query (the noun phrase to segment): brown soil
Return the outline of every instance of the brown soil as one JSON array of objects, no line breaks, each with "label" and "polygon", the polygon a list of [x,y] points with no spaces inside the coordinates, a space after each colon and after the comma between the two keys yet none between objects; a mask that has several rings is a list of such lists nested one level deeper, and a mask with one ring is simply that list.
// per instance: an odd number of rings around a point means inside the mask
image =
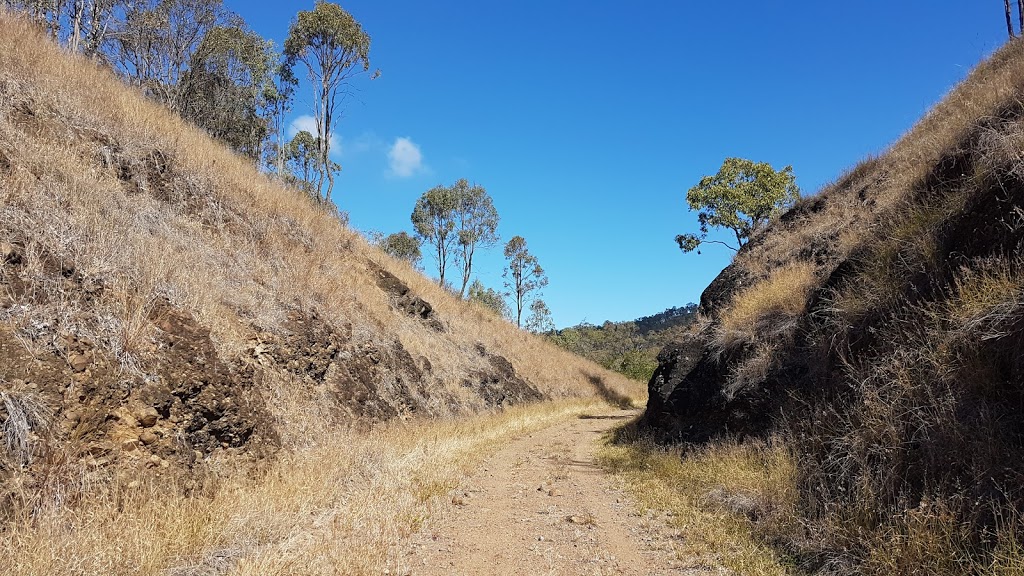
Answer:
[{"label": "brown soil", "polygon": [[626,495],[614,487],[611,479],[594,461],[603,434],[636,414],[623,410],[595,417],[574,419],[520,438],[493,454],[453,497],[451,508],[435,524],[427,526],[415,540],[406,565],[399,573],[414,575],[584,574],[589,575],[624,574],[628,575],[687,574],[687,568],[675,560],[674,547],[676,539],[657,518],[639,515]]}]

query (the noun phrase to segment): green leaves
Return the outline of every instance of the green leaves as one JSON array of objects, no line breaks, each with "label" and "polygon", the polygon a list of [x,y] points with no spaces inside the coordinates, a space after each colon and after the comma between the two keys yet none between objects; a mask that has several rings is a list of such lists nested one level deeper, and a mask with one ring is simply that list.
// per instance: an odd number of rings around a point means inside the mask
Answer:
[{"label": "green leaves", "polygon": [[417,268],[421,258],[420,241],[404,231],[392,234],[384,238],[380,243],[380,248],[386,253],[397,259],[403,260],[407,262],[415,268]]},{"label": "green leaves", "polygon": [[341,168],[330,160],[330,142],[340,97],[345,94],[345,87],[352,77],[369,70],[370,37],[363,31],[361,25],[347,12],[335,3],[318,0],[312,11],[300,11],[292,25],[284,45],[285,64],[290,68],[300,62],[305,66],[313,92],[314,107],[319,141],[317,159],[321,168],[315,189],[322,194],[325,202],[329,203],[334,183],[334,173]]},{"label": "green leaves", "polygon": [[531,315],[526,319],[525,327],[531,332],[538,334],[546,333],[554,331],[555,327],[551,315],[550,309],[542,299],[538,298],[531,303],[530,307]]},{"label": "green leaves", "polygon": [[352,68],[361,66],[363,71],[367,71],[370,66],[369,58],[370,38],[362,29],[361,25],[346,11],[333,2],[318,1],[312,11],[300,11],[290,29],[289,34],[284,46],[284,55],[293,62],[298,60],[305,61],[310,58],[316,59],[323,68],[326,78],[336,78]]},{"label": "green leaves", "polygon": [[416,234],[426,242],[436,246],[439,278],[443,280],[448,260],[448,251],[457,249],[456,257],[462,268],[462,283],[459,295],[464,296],[470,279],[475,252],[478,247],[492,246],[498,241],[497,230],[499,218],[491,198],[483,187],[475,184],[471,185],[466,179],[459,179],[452,187],[438,186],[425,193],[417,202],[412,215],[412,220]]},{"label": "green leaves", "polygon": [[684,234],[676,236],[675,240],[684,252],[694,251],[703,243],[711,227],[728,228],[734,232],[737,242],[736,247],[722,241],[714,241],[735,250],[743,246],[752,234],[776,215],[793,204],[800,197],[791,165],[777,172],[768,163],[756,163],[742,158],[727,158],[716,175],[703,177],[687,194],[687,202],[691,210],[697,210],[701,234]]},{"label": "green leaves", "polygon": [[439,282],[441,286],[445,286],[445,274],[448,264],[449,254],[458,240],[458,235],[454,233],[456,225],[456,210],[459,205],[458,196],[453,188],[440,185],[427,191],[417,201],[412,214],[411,219],[416,236],[426,243],[433,245],[435,258],[438,266]]},{"label": "green leaves", "polygon": [[543,269],[539,264],[537,258],[529,252],[525,239],[520,236],[515,236],[505,245],[504,254],[509,263],[503,275],[508,293],[514,300],[517,326],[522,327],[522,313],[526,306],[527,301],[539,290],[548,285],[548,280]]},{"label": "green leaves", "polygon": [[472,302],[476,302],[491,310],[500,317],[505,318],[509,315],[508,307],[502,295],[498,291],[483,285],[479,279],[475,279],[469,287],[468,292],[468,300]]}]

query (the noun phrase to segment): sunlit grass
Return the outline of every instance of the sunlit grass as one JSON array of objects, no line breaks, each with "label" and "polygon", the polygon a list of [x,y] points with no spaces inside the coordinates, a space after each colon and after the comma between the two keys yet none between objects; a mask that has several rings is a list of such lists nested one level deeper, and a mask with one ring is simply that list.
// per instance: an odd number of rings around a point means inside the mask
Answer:
[{"label": "sunlit grass", "polygon": [[450,493],[484,458],[512,438],[579,414],[607,410],[607,404],[577,400],[533,405],[465,419],[386,425],[367,433],[340,432],[315,448],[285,454],[255,479],[233,473],[214,481],[192,496],[184,496],[175,487],[146,482],[137,487],[115,486],[81,505],[47,510],[26,522],[10,525],[0,534],[0,564],[23,576],[74,574],[206,574],[223,567],[227,573],[252,575],[357,574],[405,573],[403,549],[409,537],[431,521]]},{"label": "sunlit grass", "polygon": [[769,528],[773,530],[790,529],[797,496],[795,484],[795,465],[788,451],[779,443],[742,443],[723,441],[684,454],[679,448],[667,448],[627,433],[603,447],[599,455],[600,464],[615,475],[643,512],[648,511],[664,514],[669,525],[680,532],[680,542],[677,548],[678,559],[696,566],[722,566],[738,574],[759,576],[794,574],[792,567],[756,531]]}]

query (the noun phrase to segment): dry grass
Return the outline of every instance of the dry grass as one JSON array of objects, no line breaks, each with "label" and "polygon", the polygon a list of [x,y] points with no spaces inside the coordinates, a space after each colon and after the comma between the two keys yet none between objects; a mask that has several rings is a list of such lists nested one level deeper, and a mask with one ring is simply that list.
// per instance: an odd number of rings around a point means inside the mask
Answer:
[{"label": "dry grass", "polygon": [[458,420],[384,425],[368,433],[338,432],[314,447],[287,453],[251,480],[233,470],[226,461],[188,498],[170,486],[116,479],[98,496],[76,507],[47,507],[0,533],[0,564],[26,576],[70,574],[250,574],[254,575],[357,574],[406,573],[410,567],[403,564],[407,538],[425,525],[478,462],[511,438],[587,411],[601,410],[601,405],[582,401],[561,401]]},{"label": "dry grass", "polygon": [[677,552],[679,558],[696,566],[710,567],[723,566],[737,574],[754,576],[792,574],[794,568],[765,542],[779,536],[780,531],[791,531],[797,499],[795,461],[782,443],[741,443],[722,441],[688,452],[658,446],[626,432],[615,442],[607,445],[600,454],[600,463],[616,476],[644,511],[648,510],[666,514],[670,525],[681,533],[681,545]]},{"label": "dry grass", "polygon": [[34,391],[10,387],[0,379],[0,383],[9,389],[0,391],[0,435],[8,453],[16,463],[24,465],[31,462],[36,451],[36,445],[40,442],[38,436],[43,433],[48,426],[52,417],[51,411],[44,401]]},{"label": "dry grass", "polygon": [[[601,396],[630,397],[642,404],[645,387],[556,347],[448,294],[421,274],[370,247],[334,213],[318,207],[118,81],[110,71],[58,49],[25,23],[0,9],[0,242],[24,247],[16,278],[23,293],[4,289],[1,320],[35,358],[60,357],[63,339],[89,343],[94,355],[115,358],[124,386],[143,381],[157,351],[150,311],[165,300],[209,331],[218,356],[238,370],[254,369],[250,401],[263,402],[281,448],[274,461],[251,462],[232,449],[198,463],[188,472],[171,470],[135,476],[111,464],[120,454],[93,458],[65,432],[32,469],[1,470],[15,504],[0,536],[0,565],[19,574],[203,574],[214,573],[263,574],[381,573],[385,568],[402,571],[401,539],[419,528],[467,468],[509,436],[599,405]],[[424,403],[418,417],[439,416],[439,421],[394,422],[364,433],[364,422],[349,422],[324,388],[259,358],[260,334],[288,334],[287,315],[297,310],[341,333],[350,328],[352,349],[402,349],[426,371],[422,384]],[[461,383],[490,366],[480,347],[509,359],[518,374],[556,402],[455,421],[452,416],[487,409],[483,399]],[[374,265],[388,270],[431,304],[446,329],[441,333],[395,308],[372,274]],[[14,452],[29,453],[31,396],[3,390],[4,433]],[[47,400],[58,421],[64,416],[59,393]],[[87,297],[77,280],[103,289]]]},{"label": "dry grass", "polygon": [[724,351],[760,339],[770,339],[772,335],[785,333],[795,328],[795,321],[805,310],[810,292],[816,286],[817,280],[813,263],[797,262],[773,272],[764,280],[740,292],[735,298],[731,306],[723,312],[717,330],[716,345]]},{"label": "dry grass", "polygon": [[950,323],[953,332],[962,336],[989,339],[1003,338],[1013,333],[1013,325],[1020,317],[1024,308],[1024,282],[1019,273],[1022,264],[1017,261],[1013,267],[1006,260],[993,260],[975,269],[966,268],[953,280],[954,295],[945,302],[945,317]]},{"label": "dry grass", "polygon": [[[593,395],[594,389],[583,373],[605,374],[610,386],[633,393],[636,386],[453,297],[424,276],[368,246],[359,235],[346,229],[335,215],[313,206],[303,195],[268,178],[239,157],[121,83],[111,73],[44,40],[25,22],[0,13],[0,91],[7,100],[0,122],[0,152],[12,167],[1,191],[0,239],[27,242],[29,280],[41,287],[38,300],[63,301],[61,309],[26,308],[14,322],[23,328],[33,315],[60,316],[51,324],[103,343],[131,370],[148,342],[146,312],[159,297],[191,312],[211,333],[219,352],[226,358],[244,357],[258,330],[278,331],[289,310],[315,311],[334,325],[352,324],[353,341],[386,347],[396,340],[415,357],[426,357],[433,367],[433,386],[464,397],[458,384],[467,371],[487,365],[474,348],[478,342],[509,359],[522,375],[550,397]],[[448,330],[442,335],[393,309],[367,269],[371,261],[386,268],[432,304]],[[104,298],[87,309],[49,284],[43,258],[56,258],[104,286]],[[481,408],[479,399],[465,397],[467,409]]]}]

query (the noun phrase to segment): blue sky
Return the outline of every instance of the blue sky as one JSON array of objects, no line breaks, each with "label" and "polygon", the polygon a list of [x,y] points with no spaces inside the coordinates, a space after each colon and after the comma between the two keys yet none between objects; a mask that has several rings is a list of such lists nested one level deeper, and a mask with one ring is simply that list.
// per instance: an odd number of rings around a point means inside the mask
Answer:
[{"label": "blue sky", "polygon": [[[696,218],[685,205],[685,191],[731,155],[769,162],[777,168],[792,164],[804,194],[812,194],[866,155],[884,150],[977,63],[1006,40],[1002,3],[992,0],[861,0],[850,2],[736,0],[731,2],[661,1],[552,1],[487,2],[350,0],[341,3],[372,37],[371,64],[383,72],[378,80],[358,79],[338,127],[341,171],[333,194],[355,228],[388,233],[411,229],[409,217],[416,199],[430,187],[466,178],[487,188],[500,214],[502,239],[522,234],[551,279],[543,294],[559,328],[586,321],[627,320],[698,300],[703,289],[731,259],[731,250],[710,244],[701,254],[682,254],[673,241],[675,234],[696,230]],[[281,43],[296,12],[314,3],[226,0],[260,34]],[[480,257],[476,273],[486,285],[501,289],[503,260],[500,245]],[[311,114],[311,97],[301,92],[293,116]]]}]

